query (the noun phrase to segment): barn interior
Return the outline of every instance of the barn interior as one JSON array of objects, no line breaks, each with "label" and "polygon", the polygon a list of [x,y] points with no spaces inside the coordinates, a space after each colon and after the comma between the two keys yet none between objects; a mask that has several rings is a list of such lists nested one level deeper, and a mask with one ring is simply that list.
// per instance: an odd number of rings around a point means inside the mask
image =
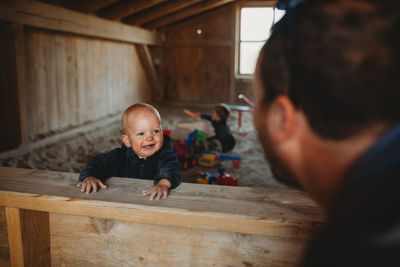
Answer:
[{"label": "barn interior", "polygon": [[[253,66],[246,61],[255,61],[257,51],[260,41],[240,41],[240,14],[243,9],[269,8],[274,12],[274,1],[90,1],[83,4],[79,1],[44,1],[20,7],[28,9],[20,11],[15,16],[5,13],[2,24],[2,48],[3,53],[2,78],[2,119],[6,127],[2,133],[1,154],[1,165],[79,173],[89,159],[99,152],[106,152],[120,145],[119,120],[125,108],[134,103],[145,102],[155,105],[160,109],[165,129],[176,130],[178,122],[191,121],[182,111],[186,108],[202,113],[210,113],[212,106],[219,103],[234,105],[247,105],[236,97],[242,93],[254,102],[253,77]],[[233,168],[230,163],[222,162],[227,171],[239,180],[239,185],[284,188],[273,179],[268,166],[265,162],[254,131],[251,112],[241,112],[233,110],[228,122],[237,140],[237,147],[230,153],[243,158],[240,168]],[[195,168],[183,173],[185,182],[196,182],[195,174],[205,168]],[[216,173],[218,168],[212,168],[208,171]],[[238,124],[239,114],[243,123]],[[36,13],[31,15],[33,7]]]},{"label": "barn interior", "polygon": [[[17,0],[0,0],[0,112],[2,127],[0,134],[0,165],[13,169],[2,168],[2,177],[19,177],[40,183],[40,177],[48,179],[52,174],[69,180],[62,185],[67,195],[60,194],[56,196],[80,198],[70,187],[78,178],[78,173],[91,157],[121,145],[121,115],[128,106],[141,102],[150,103],[159,110],[164,128],[174,132],[181,123],[199,122],[183,113],[184,108],[199,113],[209,113],[215,104],[224,103],[233,106],[248,106],[237,96],[242,94],[252,101],[256,100],[253,81],[254,64],[260,47],[267,37],[269,28],[279,15],[274,6],[277,1],[239,0],[44,0],[39,1]],[[300,191],[293,190],[275,181],[266,162],[253,125],[251,111],[242,112],[233,108],[228,121],[237,143],[229,154],[242,157],[240,167],[234,167],[231,161],[221,161],[221,166],[238,180],[240,187],[217,189],[195,184],[177,191],[188,204],[210,199],[208,204],[203,203],[199,210],[215,206],[200,224],[175,222],[169,224],[145,214],[132,218],[113,214],[111,204],[104,213],[92,202],[81,202],[84,211],[67,206],[63,208],[38,197],[33,201],[30,196],[6,195],[1,197],[0,223],[2,227],[0,246],[0,266],[11,266],[38,261],[47,266],[79,266],[83,265],[112,266],[206,266],[214,264],[232,266],[292,266],[299,262],[301,252],[314,226],[323,220],[319,207]],[[243,22],[248,10],[261,8],[270,15],[261,37],[247,37]],[[9,221],[14,215],[22,225],[32,219],[34,225],[44,227],[45,237],[24,239],[28,231],[22,231],[22,239],[14,240]],[[251,224],[262,217],[271,210],[258,208],[251,214],[245,214],[259,204],[285,202],[272,210],[277,219],[265,229],[281,229],[275,231],[235,230],[240,224],[248,223],[248,229],[260,229],[266,225]],[[217,172],[217,168],[195,167],[183,171],[183,183],[195,183],[198,171]],[[235,209],[228,211],[227,224],[215,214],[224,214],[226,207],[240,201],[242,213],[235,217]],[[38,254],[27,255],[26,248],[36,238],[43,243]],[[126,250],[131,245],[129,238],[148,241],[141,247],[135,247],[139,254]],[[162,203],[151,206],[156,214],[166,212],[165,208],[176,209],[175,205]],[[194,213],[183,214],[173,211],[167,218],[183,216],[187,220],[196,220]],[[187,248],[179,252],[163,247],[161,242],[176,242],[175,249]],[[97,250],[86,258],[75,253],[80,246],[82,250]],[[147,206],[139,197],[122,201]],[[46,192],[20,191],[27,193],[45,195],[52,191],[50,186]],[[24,248],[22,254],[12,247],[15,241]],[[116,180],[119,187],[134,187],[121,180]],[[100,200],[112,203],[120,201],[110,197]],[[190,211],[191,207],[183,205],[178,207]],[[22,205],[10,205],[11,199]],[[137,208],[126,208],[125,212],[132,212]],[[75,235],[71,235],[71,228],[78,230]],[[88,242],[82,241],[87,234]]]}]

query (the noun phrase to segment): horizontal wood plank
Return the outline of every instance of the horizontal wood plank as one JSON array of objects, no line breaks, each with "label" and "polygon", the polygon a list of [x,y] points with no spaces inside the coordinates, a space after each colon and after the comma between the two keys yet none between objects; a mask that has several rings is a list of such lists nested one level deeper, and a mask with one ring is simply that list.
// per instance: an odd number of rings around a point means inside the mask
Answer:
[{"label": "horizontal wood plank", "polygon": [[68,265],[73,266],[177,266],[181,267],[202,266],[270,266],[279,267],[296,266],[300,260],[303,250],[306,246],[307,240],[288,238],[241,234],[226,232],[181,228],[158,225],[145,224],[62,214],[50,213],[52,264],[56,266]]},{"label": "horizontal wood plank", "polygon": [[181,184],[177,189],[172,191],[168,199],[163,201],[151,201],[142,195],[140,191],[152,185],[152,181],[148,180],[117,178],[111,178],[106,182],[110,187],[95,194],[82,194],[76,187],[78,174],[33,170],[29,170],[0,167],[0,206],[12,207],[51,212],[143,223],[228,232],[298,238],[307,238],[324,219],[320,208],[302,192],[291,190],[274,190],[270,189],[189,184]]},{"label": "horizontal wood plank", "polygon": [[159,41],[157,33],[138,27],[125,25],[119,22],[115,22],[89,15],[84,14],[63,8],[35,1],[19,0],[14,1],[5,1],[0,8],[0,20],[8,21],[41,28],[77,34],[94,37],[133,43],[153,44],[158,44]]}]

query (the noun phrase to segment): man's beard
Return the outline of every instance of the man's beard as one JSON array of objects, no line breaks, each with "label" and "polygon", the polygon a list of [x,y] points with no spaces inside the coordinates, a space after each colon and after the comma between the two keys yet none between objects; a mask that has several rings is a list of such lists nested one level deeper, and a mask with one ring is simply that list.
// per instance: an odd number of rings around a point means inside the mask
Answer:
[{"label": "man's beard", "polygon": [[262,131],[258,131],[258,137],[263,147],[264,151],[264,155],[270,166],[272,174],[273,174],[275,179],[280,182],[288,186],[297,188],[301,188],[301,187],[297,180],[295,176],[288,167],[284,164],[282,160],[280,160],[273,149],[273,145],[270,138],[267,133],[265,129],[260,130]]}]

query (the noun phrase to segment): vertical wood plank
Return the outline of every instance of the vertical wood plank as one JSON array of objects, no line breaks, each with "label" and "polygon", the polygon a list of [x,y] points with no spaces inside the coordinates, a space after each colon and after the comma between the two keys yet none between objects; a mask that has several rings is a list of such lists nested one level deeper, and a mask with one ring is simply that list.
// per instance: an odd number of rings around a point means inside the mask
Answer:
[{"label": "vertical wood plank", "polygon": [[46,35],[46,43],[45,60],[46,89],[46,93],[47,103],[46,111],[48,118],[49,132],[56,131],[59,129],[58,109],[57,107],[58,103],[58,96],[59,92],[58,83],[56,83],[56,76],[57,68],[56,57],[55,36]]},{"label": "vertical wood plank", "polygon": [[25,143],[29,140],[29,136],[30,122],[28,119],[28,100],[26,86],[26,71],[25,54],[26,54],[25,50],[24,29],[23,25],[19,24],[14,24],[15,40],[16,62],[17,83],[18,91],[19,113],[21,144]]},{"label": "vertical wood plank", "polygon": [[69,114],[69,127],[73,126],[78,125],[79,118],[78,117],[78,82],[77,59],[77,44],[76,46],[77,38],[66,38],[66,49],[67,65],[67,69],[65,75],[67,76],[66,80],[67,80],[68,101],[70,105],[68,106]]},{"label": "vertical wood plank", "polygon": [[5,207],[0,207],[0,266],[5,267],[9,267],[10,265],[10,260],[9,247],[8,238],[7,223],[5,211]]},{"label": "vertical wood plank", "polygon": [[50,234],[49,217],[49,213],[45,212],[36,211],[28,210],[20,210],[22,239],[23,243],[23,253],[25,266],[40,266],[42,267],[51,266],[50,245]]},{"label": "vertical wood plank", "polygon": [[47,66],[48,62],[46,62],[47,47],[47,43],[48,39],[46,36],[41,37],[38,33],[34,32],[32,34],[37,36],[38,43],[37,52],[32,55],[35,62],[34,67],[37,69],[33,75],[37,75],[38,82],[35,90],[37,97],[36,102],[38,130],[38,134],[44,134],[48,132],[49,127],[49,114],[47,114],[47,109],[48,105],[47,98],[47,83],[46,85]]},{"label": "vertical wood plank", "polygon": [[20,210],[17,208],[5,207],[6,213],[7,223],[10,258],[11,266],[24,266],[23,250],[22,237],[21,229]]},{"label": "vertical wood plank", "polygon": [[69,119],[70,121],[68,108],[71,106],[69,102],[68,96],[67,79],[66,72],[67,74],[67,53],[65,44],[67,39],[60,34],[55,35],[55,54],[56,52],[55,60],[56,64],[55,77],[55,87],[54,89],[58,91],[57,98],[58,123],[58,129],[61,130],[67,128]]},{"label": "vertical wood plank", "polygon": [[28,111],[29,129],[30,129],[29,138],[33,138],[36,133],[38,133],[38,111],[37,107],[38,100],[38,96],[36,88],[38,87],[38,75],[35,74],[37,70],[35,57],[39,56],[38,55],[38,40],[37,36],[33,35],[29,29],[26,29],[24,35],[26,43],[25,49],[26,79],[26,85],[27,97],[29,100],[27,104]]},{"label": "vertical wood plank", "polygon": [[50,239],[49,214],[45,212],[27,210],[23,210],[16,208],[6,207],[5,209],[7,222],[8,236],[11,266],[51,266],[50,249]]}]

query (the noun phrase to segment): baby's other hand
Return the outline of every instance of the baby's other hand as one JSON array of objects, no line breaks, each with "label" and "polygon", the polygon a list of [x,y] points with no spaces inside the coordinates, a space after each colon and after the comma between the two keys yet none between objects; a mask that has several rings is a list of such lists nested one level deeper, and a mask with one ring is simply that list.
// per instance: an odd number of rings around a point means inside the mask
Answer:
[{"label": "baby's other hand", "polygon": [[154,200],[152,199],[158,200],[162,199],[160,198],[166,199],[168,195],[169,189],[171,187],[171,183],[166,179],[161,179],[157,184],[147,189],[142,191],[142,194],[145,196],[150,195],[149,201],[150,200]]},{"label": "baby's other hand", "polygon": [[81,187],[81,192],[86,192],[84,193],[88,194],[92,191],[91,190],[94,192],[97,192],[98,187],[105,189],[107,188],[107,186],[103,184],[100,180],[94,177],[87,177],[81,182],[77,184],[77,187]]}]

